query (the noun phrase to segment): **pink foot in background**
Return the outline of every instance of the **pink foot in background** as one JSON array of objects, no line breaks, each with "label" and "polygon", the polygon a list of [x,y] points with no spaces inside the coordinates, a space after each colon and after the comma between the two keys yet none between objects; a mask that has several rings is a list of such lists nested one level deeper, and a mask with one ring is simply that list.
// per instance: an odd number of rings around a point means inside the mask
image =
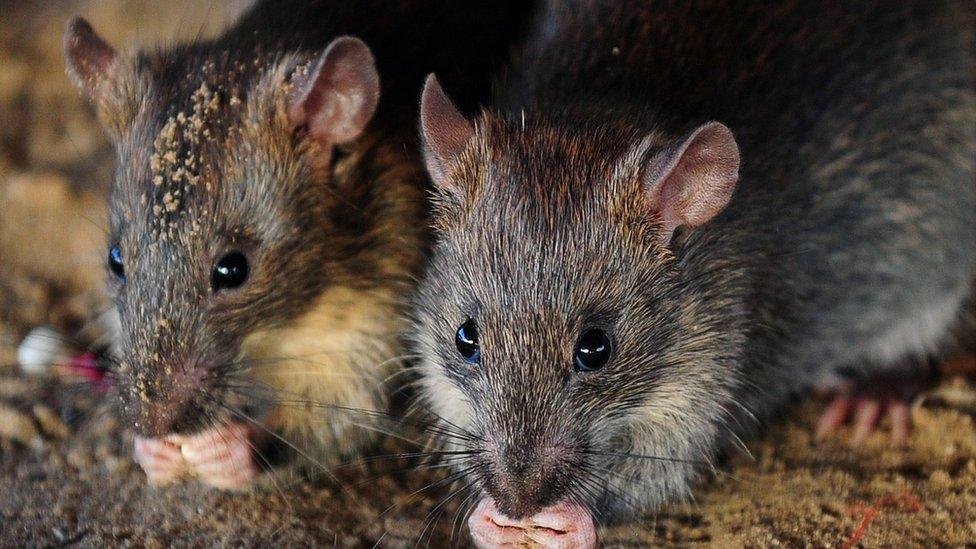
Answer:
[{"label": "pink foot in background", "polygon": [[172,435],[163,439],[149,439],[135,437],[135,459],[144,470],[150,483],[157,485],[171,482],[186,474],[194,475],[200,481],[222,489],[241,489],[247,487],[258,473],[250,440],[251,430],[245,425],[237,422],[212,428],[194,435]]},{"label": "pink foot in background", "polygon": [[846,423],[850,422],[853,426],[851,445],[860,445],[876,429],[883,418],[887,417],[890,423],[891,441],[895,446],[907,444],[912,430],[911,415],[908,402],[928,388],[934,372],[931,364],[907,361],[887,371],[855,381],[845,380],[837,382],[826,392],[834,396],[821,417],[815,431],[815,440],[819,442],[830,436]]},{"label": "pink foot in background", "polygon": [[877,398],[865,396],[839,395],[827,407],[819,420],[815,433],[815,440],[820,442],[833,434],[848,421],[852,422],[854,430],[851,439],[851,444],[856,446],[861,444],[877,427],[882,417],[887,416],[890,422],[892,444],[898,446],[907,444],[912,428],[910,411],[907,403],[896,397],[885,397]]}]

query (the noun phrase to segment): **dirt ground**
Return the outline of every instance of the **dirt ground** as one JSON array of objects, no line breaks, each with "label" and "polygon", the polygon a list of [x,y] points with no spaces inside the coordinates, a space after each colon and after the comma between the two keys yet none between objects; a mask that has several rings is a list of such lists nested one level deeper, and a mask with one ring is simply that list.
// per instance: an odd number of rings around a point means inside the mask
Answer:
[{"label": "dirt ground", "polygon": [[[454,503],[436,507],[451,491],[448,487],[414,493],[440,478],[437,473],[406,469],[406,462],[336,469],[337,479],[308,480],[287,471],[265,476],[252,491],[226,494],[191,484],[151,488],[131,458],[131,443],[96,391],[53,378],[22,376],[14,365],[16,345],[30,328],[47,323],[70,333],[79,329],[103,307],[103,192],[111,171],[111,151],[89,112],[64,75],[59,46],[63,25],[69,14],[82,13],[114,44],[166,42],[219,28],[242,2],[156,2],[125,0],[19,2],[0,0],[0,546],[215,546],[238,545],[439,546],[468,543],[455,529],[460,522]],[[852,449],[840,438],[818,446],[811,441],[812,426],[822,403],[803,403],[785,413],[744,451],[724,463],[715,478],[701,486],[694,503],[676,506],[600,534],[605,546],[685,545],[787,547],[976,546],[976,394],[971,363],[946,371],[939,385],[912,409],[915,431],[907,448],[889,448],[883,434],[874,435],[862,448]]]}]

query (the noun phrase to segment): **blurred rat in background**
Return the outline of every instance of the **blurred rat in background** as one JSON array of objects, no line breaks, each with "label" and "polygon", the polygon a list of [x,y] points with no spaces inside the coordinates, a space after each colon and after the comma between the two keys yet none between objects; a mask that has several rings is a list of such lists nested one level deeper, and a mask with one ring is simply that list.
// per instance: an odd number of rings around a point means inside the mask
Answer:
[{"label": "blurred rat in background", "polygon": [[[421,121],[428,169],[437,188],[434,254],[416,306],[414,334],[419,350],[424,402],[442,421],[451,462],[474,492],[469,523],[475,543],[488,548],[532,542],[548,547],[594,546],[597,527],[690,495],[693,482],[719,453],[796,394],[818,387],[841,391],[821,427],[824,435],[850,415],[856,395],[841,392],[887,377],[899,387],[917,383],[916,365],[953,342],[948,337],[962,317],[976,269],[976,105],[971,5],[961,2],[826,2],[612,1],[546,2],[512,70],[498,81],[491,108],[472,122],[459,112],[433,76],[423,93]],[[864,397],[856,408],[858,430],[870,429],[881,413],[881,401]],[[896,438],[906,437],[906,407],[892,407]]]},{"label": "blurred rat in background", "polygon": [[519,2],[505,2],[488,7],[468,2],[268,0],[257,2],[234,26],[215,39],[132,53],[120,52],[102,40],[85,20],[73,19],[63,40],[69,73],[90,100],[113,139],[117,155],[116,177],[109,196],[110,224],[107,263],[118,319],[110,371],[123,416],[136,432],[135,455],[151,482],[164,483],[188,473],[217,487],[245,487],[259,471],[261,438],[286,443],[318,466],[359,454],[370,443],[369,416],[386,410],[388,381],[404,359],[399,339],[404,295],[411,290],[425,250],[425,176],[415,148],[416,100],[426,72],[446,71],[457,92],[474,105],[487,88],[488,68],[518,28]]}]

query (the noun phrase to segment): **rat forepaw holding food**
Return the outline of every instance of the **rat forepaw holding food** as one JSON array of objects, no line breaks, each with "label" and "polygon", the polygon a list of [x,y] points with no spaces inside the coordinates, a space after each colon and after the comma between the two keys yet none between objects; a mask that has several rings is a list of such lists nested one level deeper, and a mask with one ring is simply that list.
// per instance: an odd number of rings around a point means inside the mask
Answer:
[{"label": "rat forepaw holding food", "polygon": [[250,441],[251,428],[238,422],[212,428],[198,434],[182,438],[181,443],[182,457],[199,480],[216,487],[226,489],[241,489],[247,487],[258,473],[259,469],[254,459],[254,449]]},{"label": "rat forepaw holding food", "polygon": [[145,473],[150,484],[160,485],[173,482],[186,473],[186,467],[179,444],[167,439],[150,439],[136,436],[135,440],[134,455],[135,460],[141,467]]},{"label": "rat forepaw holding food", "polygon": [[161,439],[150,439],[139,437],[135,438],[135,459],[145,472],[149,483],[156,485],[167,484],[187,475],[194,476],[200,481],[221,489],[241,489],[247,487],[257,474],[259,469],[254,459],[254,451],[250,441],[251,429],[239,422],[215,427],[194,435],[174,435]]}]

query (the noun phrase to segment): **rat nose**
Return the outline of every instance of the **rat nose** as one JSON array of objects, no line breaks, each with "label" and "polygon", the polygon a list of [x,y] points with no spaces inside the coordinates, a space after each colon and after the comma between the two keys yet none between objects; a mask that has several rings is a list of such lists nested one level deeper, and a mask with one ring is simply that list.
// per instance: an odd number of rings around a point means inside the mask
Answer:
[{"label": "rat nose", "polygon": [[469,519],[468,524],[474,543],[482,549],[505,547],[539,546],[547,548],[595,548],[597,543],[596,528],[591,514],[584,508],[576,504],[564,502],[545,508],[531,516],[523,519],[512,519],[501,512],[492,498],[488,497],[480,502]]},{"label": "rat nose", "polygon": [[184,412],[181,408],[181,403],[168,401],[164,398],[154,398],[150,397],[146,401],[127,406],[127,415],[136,432],[142,436],[152,438],[162,437],[171,434],[176,430],[176,426],[181,423]]},{"label": "rat nose", "polygon": [[564,494],[564,480],[566,476],[557,473],[563,467],[562,453],[555,448],[538,446],[524,443],[508,448],[499,454],[488,485],[488,490],[494,497],[501,511],[510,517],[521,518],[532,515],[547,505],[562,498]]},{"label": "rat nose", "polygon": [[160,437],[190,429],[200,421],[194,421],[200,392],[206,389],[200,382],[200,373],[190,368],[178,368],[162,369],[151,366],[146,366],[125,379],[119,387],[124,415],[138,434],[147,437]]}]

